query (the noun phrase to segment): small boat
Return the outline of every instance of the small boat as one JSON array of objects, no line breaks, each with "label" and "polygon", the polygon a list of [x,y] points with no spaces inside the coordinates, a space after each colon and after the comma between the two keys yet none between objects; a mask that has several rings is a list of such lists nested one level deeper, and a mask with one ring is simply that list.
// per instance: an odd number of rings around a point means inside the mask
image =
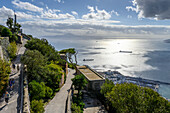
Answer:
[{"label": "small boat", "polygon": [[118,52],[125,53],[132,53],[132,51],[121,51],[121,50]]},{"label": "small boat", "polygon": [[83,61],[94,61],[94,59],[83,59]]}]

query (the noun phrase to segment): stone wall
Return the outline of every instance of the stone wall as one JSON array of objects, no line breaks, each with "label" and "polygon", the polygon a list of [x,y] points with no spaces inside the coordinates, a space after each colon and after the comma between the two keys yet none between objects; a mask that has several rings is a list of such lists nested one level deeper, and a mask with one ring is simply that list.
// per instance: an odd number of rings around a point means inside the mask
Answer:
[{"label": "stone wall", "polygon": [[8,54],[7,49],[10,43],[9,42],[9,38],[7,37],[0,37],[0,46],[2,47],[3,59],[6,59],[4,60],[9,61],[9,58]]}]

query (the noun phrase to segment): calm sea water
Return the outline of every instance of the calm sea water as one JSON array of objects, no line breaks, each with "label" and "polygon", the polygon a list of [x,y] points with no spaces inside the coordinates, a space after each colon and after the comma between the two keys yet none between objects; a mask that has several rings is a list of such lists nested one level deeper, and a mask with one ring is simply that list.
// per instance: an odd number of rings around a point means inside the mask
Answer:
[{"label": "calm sea water", "polygon": [[[73,47],[78,51],[78,64],[81,65],[88,65],[97,70],[98,71],[116,70],[125,75],[132,76],[140,77],[149,79],[162,81],[166,82],[170,82],[170,43],[165,43],[164,40],[166,39],[87,39],[69,39],[47,38],[52,45],[58,50]],[[161,85],[160,88],[159,93],[163,96],[170,99],[170,86],[165,85]],[[123,53],[119,51],[132,51],[132,53]],[[94,59],[94,61],[83,61],[83,59]]]}]

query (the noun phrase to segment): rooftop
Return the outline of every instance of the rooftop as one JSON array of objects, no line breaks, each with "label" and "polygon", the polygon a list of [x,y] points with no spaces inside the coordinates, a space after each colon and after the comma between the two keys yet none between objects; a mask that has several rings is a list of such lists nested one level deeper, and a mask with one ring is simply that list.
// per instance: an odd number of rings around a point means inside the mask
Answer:
[{"label": "rooftop", "polygon": [[101,77],[96,73],[91,70],[91,69],[86,66],[77,66],[77,70],[78,68],[79,70],[82,74],[84,74],[85,77],[89,80],[103,80],[103,78]]}]

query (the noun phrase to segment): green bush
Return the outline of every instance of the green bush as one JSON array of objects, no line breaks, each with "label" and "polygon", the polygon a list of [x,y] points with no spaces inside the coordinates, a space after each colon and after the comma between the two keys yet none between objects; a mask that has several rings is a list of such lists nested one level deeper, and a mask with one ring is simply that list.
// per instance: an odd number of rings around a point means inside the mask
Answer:
[{"label": "green bush", "polygon": [[78,107],[76,103],[73,104],[72,102],[71,107],[72,113],[83,113],[83,112],[80,107],[79,105]]},{"label": "green bush", "polygon": [[106,94],[106,98],[109,100],[112,105],[112,107],[116,108],[116,111],[119,113],[170,113],[170,102],[169,102],[162,97],[156,92],[153,90],[149,88],[137,86],[137,85],[130,83],[126,83],[122,84],[118,84],[113,87],[111,91]]},{"label": "green bush", "polygon": [[2,30],[1,35],[3,37],[9,37],[9,39],[12,35],[12,33],[8,28],[4,27]]},{"label": "green bush", "polygon": [[39,100],[32,100],[31,103],[31,113],[44,113],[45,109],[44,111],[44,104],[42,100],[37,101]]},{"label": "green bush", "polygon": [[11,59],[15,59],[16,58],[17,46],[15,42],[14,42],[10,43],[10,44],[7,49],[10,57]]},{"label": "green bush", "polygon": [[50,87],[46,87],[46,97],[48,98],[52,98],[53,92],[53,91]]},{"label": "green bush", "polygon": [[16,34],[12,34],[12,35],[9,39],[10,42],[17,42],[18,40],[18,36],[17,38]]},{"label": "green bush", "polygon": [[4,93],[5,92],[7,85],[8,87],[8,82],[9,76],[11,69],[10,68],[10,64],[7,62],[0,59],[0,98]]},{"label": "green bush", "polygon": [[45,97],[46,92],[46,88],[44,83],[43,82],[39,83],[34,80],[29,83],[29,87],[31,98],[32,99],[40,100],[41,99]]}]

